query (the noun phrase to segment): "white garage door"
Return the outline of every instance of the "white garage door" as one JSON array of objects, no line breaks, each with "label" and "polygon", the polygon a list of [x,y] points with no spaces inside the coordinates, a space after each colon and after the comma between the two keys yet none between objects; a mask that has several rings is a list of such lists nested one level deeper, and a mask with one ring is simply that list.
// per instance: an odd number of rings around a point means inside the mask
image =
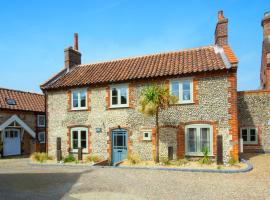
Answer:
[{"label": "white garage door", "polygon": [[18,129],[7,129],[9,130],[5,130],[4,133],[3,152],[4,156],[16,155],[20,155],[21,153],[21,147],[20,134],[20,130]]}]

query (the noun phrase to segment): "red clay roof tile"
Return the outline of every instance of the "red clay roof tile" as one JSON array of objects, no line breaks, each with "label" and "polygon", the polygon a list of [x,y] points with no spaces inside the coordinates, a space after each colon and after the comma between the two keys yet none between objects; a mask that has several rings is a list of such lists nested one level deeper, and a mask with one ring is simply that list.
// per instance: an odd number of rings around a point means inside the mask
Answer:
[{"label": "red clay roof tile", "polygon": [[[188,74],[226,69],[226,66],[220,54],[216,52],[215,48],[219,48],[214,45],[174,52],[163,53],[138,57],[121,59],[117,60],[90,64],[77,65],[71,72],[66,73],[50,83],[49,81],[41,86],[42,89],[57,89],[61,88],[82,86],[103,83],[114,83],[138,79],[144,79],[165,76],[170,76]],[[228,60],[231,64],[237,62],[236,58],[229,46],[224,46],[223,48]]]},{"label": "red clay roof tile", "polygon": [[[0,109],[19,110],[26,111],[41,112],[45,112],[45,99],[44,95],[34,93],[26,92],[15,90],[3,88],[0,88]],[[16,103],[15,105],[9,105],[7,102],[8,99],[14,99]]]}]

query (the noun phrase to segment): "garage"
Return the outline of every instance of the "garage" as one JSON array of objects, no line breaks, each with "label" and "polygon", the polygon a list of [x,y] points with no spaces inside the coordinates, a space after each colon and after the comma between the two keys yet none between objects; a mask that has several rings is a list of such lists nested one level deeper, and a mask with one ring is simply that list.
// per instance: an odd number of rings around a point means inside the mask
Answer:
[{"label": "garage", "polygon": [[21,153],[21,145],[20,130],[18,129],[7,129],[4,131],[3,144],[3,156],[20,155]]},{"label": "garage", "polygon": [[35,151],[35,143],[36,133],[23,121],[16,115],[13,115],[3,123],[0,127],[1,134],[0,141],[2,145],[2,155],[5,156],[13,156],[25,154],[29,154],[34,151]]}]

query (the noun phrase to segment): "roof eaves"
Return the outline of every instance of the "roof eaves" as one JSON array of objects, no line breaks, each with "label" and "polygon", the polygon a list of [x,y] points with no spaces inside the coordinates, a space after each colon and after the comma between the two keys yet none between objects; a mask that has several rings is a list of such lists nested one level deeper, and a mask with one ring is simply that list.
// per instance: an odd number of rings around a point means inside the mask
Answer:
[{"label": "roof eaves", "polygon": [[229,47],[231,46],[225,45],[221,47],[223,48],[223,49],[227,58],[232,65],[234,66],[238,64],[238,60],[235,55],[231,48]]},{"label": "roof eaves", "polygon": [[55,74],[39,86],[41,87],[39,88],[43,89],[47,89],[50,85],[56,81],[61,77],[67,73],[68,73],[67,69],[65,68],[63,69],[59,72]]}]

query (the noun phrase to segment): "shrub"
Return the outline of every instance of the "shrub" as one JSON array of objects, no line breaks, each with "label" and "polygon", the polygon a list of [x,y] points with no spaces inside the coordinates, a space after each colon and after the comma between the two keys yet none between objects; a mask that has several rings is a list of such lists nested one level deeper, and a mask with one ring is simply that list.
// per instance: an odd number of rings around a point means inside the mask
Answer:
[{"label": "shrub", "polygon": [[184,165],[188,163],[188,160],[186,159],[180,159],[175,162],[175,163],[177,166],[181,166]]},{"label": "shrub", "polygon": [[156,162],[156,154],[154,153],[152,157],[154,162],[155,160]]},{"label": "shrub", "polygon": [[231,155],[228,162],[230,164],[228,165],[233,165],[237,164],[237,160],[235,160]]},{"label": "shrub", "polygon": [[75,157],[71,154],[70,154],[64,158],[64,163],[72,162],[76,161]]},{"label": "shrub", "polygon": [[32,161],[36,161],[42,163],[45,161],[54,159],[52,157],[52,156],[47,155],[49,154],[44,153],[34,152],[31,156]]},{"label": "shrub", "polygon": [[212,163],[211,159],[209,157],[209,151],[207,147],[204,147],[202,152],[203,154],[203,158],[199,160],[199,163],[202,164],[208,164],[208,165]]},{"label": "shrub", "polygon": [[130,164],[137,164],[141,162],[141,159],[139,155],[137,154],[132,154],[128,156],[128,160]]},{"label": "shrub", "polygon": [[220,166],[219,164],[217,167],[218,170],[221,170],[222,168],[221,164]]},{"label": "shrub", "polygon": [[92,155],[92,154],[88,156],[87,155],[86,161],[91,162],[97,163],[97,162],[101,161],[101,158],[98,156],[96,155]]},{"label": "shrub", "polygon": [[170,160],[166,157],[161,157],[160,162],[161,160],[162,165],[170,165],[171,164]]}]

